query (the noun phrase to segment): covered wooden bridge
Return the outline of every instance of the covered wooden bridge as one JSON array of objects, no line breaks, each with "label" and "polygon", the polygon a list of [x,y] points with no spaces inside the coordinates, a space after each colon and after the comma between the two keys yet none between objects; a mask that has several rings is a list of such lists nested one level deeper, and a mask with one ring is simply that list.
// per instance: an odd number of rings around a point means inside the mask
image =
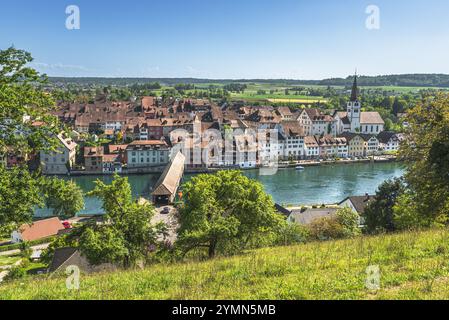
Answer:
[{"label": "covered wooden bridge", "polygon": [[170,162],[167,166],[156,184],[152,193],[152,198],[154,203],[161,205],[169,204],[173,203],[182,178],[184,173],[185,163],[185,157],[180,151]]}]

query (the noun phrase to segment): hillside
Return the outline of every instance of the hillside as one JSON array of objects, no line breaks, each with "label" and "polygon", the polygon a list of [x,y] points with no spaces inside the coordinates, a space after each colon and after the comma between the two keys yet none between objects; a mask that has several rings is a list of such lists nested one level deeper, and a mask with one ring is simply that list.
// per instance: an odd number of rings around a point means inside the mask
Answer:
[{"label": "hillside", "polygon": [[[180,78],[85,78],[75,78],[53,77],[49,78],[50,82],[61,85],[74,84],[86,86],[87,85],[111,85],[122,86],[131,85],[137,83],[148,83],[157,82],[169,86],[181,83],[202,85],[206,84],[211,85],[223,85],[235,82],[249,84],[253,83],[290,86],[305,86],[309,85],[332,86],[351,86],[353,82],[353,74],[345,78],[335,78],[319,80],[303,80],[281,79],[214,79]],[[441,87],[445,88],[449,87],[449,75],[443,74],[402,74],[400,75],[360,76],[358,81],[360,86],[368,86],[381,87],[385,86],[414,87]]]},{"label": "hillside", "polygon": [[[81,289],[77,292],[66,291],[64,278],[42,279],[30,279],[0,286],[0,299],[434,299],[449,298],[449,230],[435,230],[434,231],[416,232],[323,243],[314,243],[283,248],[274,248],[252,251],[240,256],[204,262],[153,266],[143,271],[130,271],[81,277]],[[381,291],[371,292],[365,289],[366,269],[368,265],[379,265],[381,269]]]}]

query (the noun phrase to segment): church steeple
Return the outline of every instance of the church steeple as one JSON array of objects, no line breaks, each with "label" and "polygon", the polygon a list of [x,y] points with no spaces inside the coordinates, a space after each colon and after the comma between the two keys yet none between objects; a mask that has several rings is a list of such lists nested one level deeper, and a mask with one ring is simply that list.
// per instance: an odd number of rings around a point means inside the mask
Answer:
[{"label": "church steeple", "polygon": [[357,77],[357,72],[354,77],[354,80],[352,88],[350,101],[353,102],[359,101],[358,100],[358,94]]}]

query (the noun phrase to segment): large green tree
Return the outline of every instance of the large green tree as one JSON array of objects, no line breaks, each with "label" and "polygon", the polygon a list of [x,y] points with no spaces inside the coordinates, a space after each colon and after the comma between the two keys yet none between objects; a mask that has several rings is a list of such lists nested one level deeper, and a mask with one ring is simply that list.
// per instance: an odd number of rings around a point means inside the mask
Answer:
[{"label": "large green tree", "polygon": [[42,190],[47,208],[53,209],[53,215],[57,216],[72,217],[78,212],[84,208],[84,198],[83,193],[79,186],[73,181],[68,181],[56,178],[48,178],[42,180]]},{"label": "large green tree", "polygon": [[[52,138],[58,131],[57,119],[49,114],[55,105],[51,96],[40,88],[47,79],[26,65],[33,60],[30,54],[24,51],[13,48],[0,51],[0,153],[5,154],[9,153],[21,156],[25,158],[43,149],[54,149],[56,141]],[[0,228],[5,232],[23,223],[31,222],[35,206],[42,204],[40,184],[41,180],[39,176],[30,174],[25,164],[10,171],[0,167]],[[32,123],[38,120],[45,124],[37,126]]]},{"label": "large green tree", "polygon": [[266,194],[261,184],[244,176],[238,171],[221,171],[212,175],[199,175],[184,185],[185,202],[180,211],[180,227],[178,231],[178,244],[184,253],[196,248],[206,248],[209,258],[214,257],[217,252],[230,253],[243,249],[256,237],[274,230],[282,226],[284,219],[275,210],[272,198]]},{"label": "large green tree", "polygon": [[[1,130],[0,141],[0,151],[5,151],[8,149],[12,152],[20,152],[23,154],[28,154],[43,149],[50,149],[54,147],[56,142],[54,138],[55,134],[59,133],[60,128],[58,125],[57,118],[51,115],[51,111],[56,107],[52,96],[43,90],[42,87],[47,81],[46,75],[41,75],[35,70],[26,66],[33,60],[30,53],[12,47],[6,50],[0,51],[0,126]],[[40,126],[33,125],[34,121],[39,121],[45,124]]]},{"label": "large green tree", "polygon": [[16,167],[9,170],[0,165],[0,235],[7,235],[13,230],[17,228],[18,224],[29,222],[33,215],[36,206],[42,205],[42,199],[40,195],[40,180],[22,168]]},{"label": "large green tree", "polygon": [[409,124],[406,133],[407,138],[401,147],[400,154],[407,164],[405,178],[408,188],[408,200],[413,201],[413,205],[421,217],[421,221],[425,220],[429,226],[435,222],[441,223],[447,220],[449,215],[449,95],[445,93],[440,93],[434,96],[427,97],[408,112],[407,120]]},{"label": "large green tree", "polygon": [[90,262],[95,264],[108,263],[120,263],[125,267],[129,267],[133,265],[140,259],[144,258],[148,251],[150,246],[157,244],[157,240],[165,231],[165,225],[161,223],[155,225],[151,221],[154,215],[154,207],[148,203],[139,203],[133,200],[130,185],[126,177],[115,176],[111,184],[107,185],[98,179],[94,190],[88,193],[88,195],[100,198],[103,202],[103,208],[105,212],[104,219],[104,223],[92,223],[81,229],[79,241],[79,246]]},{"label": "large green tree", "polygon": [[405,187],[401,179],[394,179],[392,180],[388,180],[380,185],[373,200],[367,206],[364,211],[365,230],[369,233],[374,233],[387,231],[388,232],[395,231],[397,228],[394,221],[394,211],[393,209],[397,201],[398,197],[404,193]]},{"label": "large green tree", "polygon": [[[12,47],[0,52],[0,154],[6,154],[21,155],[25,160],[33,155],[37,155],[42,150],[56,150],[57,142],[56,135],[63,129],[57,118],[51,115],[55,105],[52,95],[44,91],[43,87],[48,79],[27,65],[33,60],[30,53]],[[54,206],[58,199],[76,199],[75,208],[80,207],[79,194],[75,187],[67,188],[50,193],[46,188],[45,178],[36,173],[30,174],[26,162],[10,170],[0,169],[0,231],[7,232],[24,223],[31,223],[36,206],[43,205],[45,193],[47,202]],[[56,213],[74,214],[74,210],[64,210],[73,204],[55,205]],[[73,196],[67,193],[77,192]],[[63,196],[64,190],[68,191]],[[62,211],[60,207],[66,207]],[[35,125],[38,120],[39,125]]]}]

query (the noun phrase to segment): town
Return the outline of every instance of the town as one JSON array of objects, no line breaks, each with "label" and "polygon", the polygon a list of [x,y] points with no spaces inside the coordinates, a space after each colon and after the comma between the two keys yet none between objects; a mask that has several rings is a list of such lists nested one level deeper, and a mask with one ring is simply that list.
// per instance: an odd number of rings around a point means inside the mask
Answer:
[{"label": "town", "polygon": [[[357,77],[355,77],[346,111],[337,110],[326,113],[317,108],[301,108],[294,110],[288,107],[276,106],[251,106],[243,103],[233,102],[220,105],[205,99],[165,99],[149,96],[134,102],[118,102],[99,100],[91,104],[77,103],[61,103],[54,114],[73,131],[59,134],[60,149],[51,153],[43,151],[34,157],[45,175],[63,175],[161,172],[178,149],[185,153],[187,170],[194,171],[211,170],[221,168],[239,168],[243,169],[263,167],[275,161],[285,165],[292,164],[306,165],[321,160],[360,160],[382,155],[395,156],[403,139],[403,134],[384,130],[384,121],[378,112],[364,112],[358,96]],[[8,154],[1,159],[7,167],[15,165],[20,161],[32,161],[33,155],[22,155]],[[229,149],[225,151],[225,144],[220,140],[229,133],[234,137]],[[199,159],[193,155],[198,149]],[[40,122],[33,124],[39,126]]]},{"label": "town", "polygon": [[382,0],[370,5],[360,0],[337,3],[330,1],[182,1],[178,0],[114,2],[80,0],[71,4],[24,0],[2,2],[0,17],[0,101],[0,300],[167,300],[149,305],[150,317],[190,319],[251,315],[282,319],[302,306],[275,300],[432,300],[449,298],[449,66],[445,57],[449,21],[443,17],[449,6],[435,0],[400,3]]}]

